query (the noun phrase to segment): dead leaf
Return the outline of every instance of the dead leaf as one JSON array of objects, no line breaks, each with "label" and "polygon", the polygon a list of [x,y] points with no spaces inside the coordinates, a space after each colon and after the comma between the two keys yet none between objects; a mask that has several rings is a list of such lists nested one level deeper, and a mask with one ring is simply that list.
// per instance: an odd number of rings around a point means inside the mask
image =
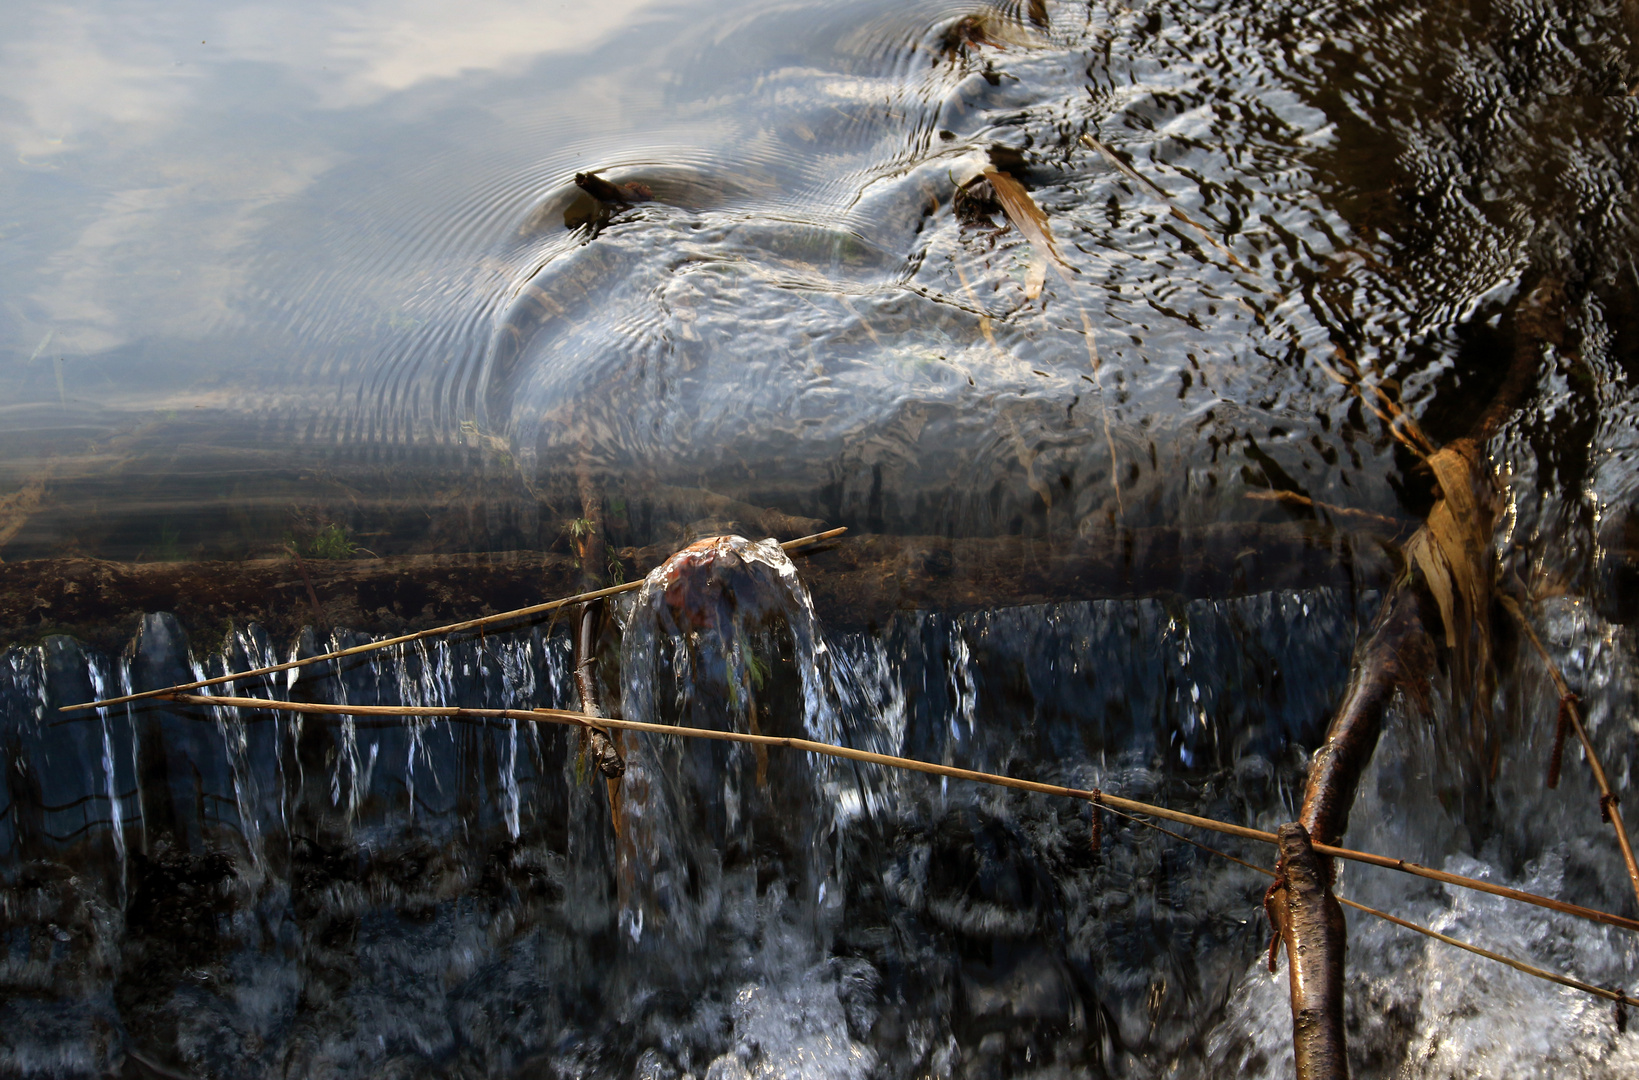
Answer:
[{"label": "dead leaf", "polygon": [[[962,16],[949,25],[940,36],[938,50],[948,61],[968,54],[969,49],[987,46],[1000,49],[1010,47],[1037,48],[1047,44],[1041,37],[1019,21],[1016,13],[989,12]],[[1037,26],[1046,26],[1046,13],[1044,4],[1038,13],[1033,0],[1028,15]]]},{"label": "dead leaf", "polygon": [[1011,175],[989,168],[984,174],[1007,218],[1030,243],[1034,256],[1027,275],[1026,296],[1033,300],[1038,297],[1045,282],[1047,264],[1049,259],[1065,272],[1071,269],[1060,254],[1051,233],[1047,216],[1033,200],[1026,189]]},{"label": "dead leaf", "polygon": [[1478,447],[1470,440],[1458,440],[1427,458],[1440,488],[1440,496],[1423,525],[1403,549],[1408,561],[1417,565],[1441,612],[1447,647],[1452,650],[1455,672],[1476,706],[1475,718],[1489,715],[1490,688],[1494,685],[1489,620],[1493,566],[1491,539],[1495,515],[1488,471],[1481,466]]}]

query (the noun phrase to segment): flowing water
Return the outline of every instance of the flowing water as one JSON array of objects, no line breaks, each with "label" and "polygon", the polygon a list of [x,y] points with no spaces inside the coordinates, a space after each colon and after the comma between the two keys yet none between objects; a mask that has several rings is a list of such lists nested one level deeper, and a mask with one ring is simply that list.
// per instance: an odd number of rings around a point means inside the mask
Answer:
[{"label": "flowing water", "polygon": [[[1388,427],[1401,406],[1438,442],[1464,435],[1495,395],[1522,332],[1549,338],[1523,406],[1487,447],[1509,498],[1494,544],[1586,709],[1598,753],[1622,793],[1639,757],[1637,268],[1639,17],[1630,3],[1207,3],[607,4],[586,12],[505,1],[18,4],[1,47],[0,555],[46,574],[65,556],[143,563],[264,558],[327,528],[376,555],[566,549],[595,489],[612,545],[682,545],[732,508],[876,533],[1089,548],[1142,529],[1237,525],[1248,544],[1294,520],[1346,533],[1344,575],[1269,591],[1167,580],[1139,595],[997,597],[826,626],[793,565],[772,546],[739,541],[626,597],[604,630],[597,679],[626,718],[794,735],[1127,795],[1267,829],[1292,818],[1305,771],[1387,582],[1382,554],[1431,504],[1433,483]],[[1262,877],[1114,818],[1094,854],[1086,805],[746,747],[627,737],[627,776],[607,784],[574,731],[549,725],[309,716],[144,703],[64,716],[58,706],[364,643],[369,630],[190,626],[159,604],[113,649],[54,633],[46,610],[0,654],[0,1074],[33,1076],[534,1075],[672,1079],[1290,1075],[1285,979],[1262,971]],[[1557,699],[1537,658],[1502,629],[1492,762],[1467,745],[1443,677],[1428,709],[1397,708],[1360,791],[1349,843],[1639,915],[1577,751],[1557,791],[1542,781]],[[1631,1076],[1639,1049],[1606,1006],[1350,912],[1349,1033],[1358,1076]],[[333,703],[577,708],[568,633],[546,621],[511,633],[436,640],[232,685],[236,694]],[[1632,936],[1349,866],[1345,894],[1593,983],[1639,988]],[[1059,258],[1043,254],[966,185],[989,168],[1014,178],[1046,216]],[[1535,289],[1565,296],[1566,329],[1530,330],[1516,301]],[[574,183],[586,171],[625,186],[631,201],[599,204]]]}]

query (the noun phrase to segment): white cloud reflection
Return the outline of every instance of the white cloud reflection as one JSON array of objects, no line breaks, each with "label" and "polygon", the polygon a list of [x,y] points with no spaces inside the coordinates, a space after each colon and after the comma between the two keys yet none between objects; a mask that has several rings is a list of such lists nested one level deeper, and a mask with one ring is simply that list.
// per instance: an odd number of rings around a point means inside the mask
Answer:
[{"label": "white cloud reflection", "polygon": [[545,54],[585,51],[631,23],[654,0],[607,0],[598,4],[520,0],[363,0],[310,12],[282,5],[250,4],[230,9],[220,19],[225,48],[238,57],[282,63],[319,91],[324,104],[335,107],[363,105],[424,82],[479,71],[509,71]]},{"label": "white cloud reflection", "polygon": [[184,121],[188,108],[210,97],[214,67],[240,61],[276,64],[330,108],[366,105],[424,82],[473,72],[516,70],[544,54],[584,52],[630,25],[656,0],[608,0],[594,5],[555,0],[359,0],[349,3],[283,3],[260,1],[233,5],[145,2],[39,6],[18,12],[0,52],[0,97],[10,105],[0,116],[0,133],[24,159],[60,152],[86,133],[107,127],[136,128]]},{"label": "white cloud reflection", "polygon": [[79,3],[18,5],[9,10],[0,44],[0,193],[12,218],[29,222],[37,251],[0,273],[0,288],[21,301],[15,340],[0,340],[0,351],[32,347],[47,330],[65,353],[94,353],[154,332],[192,337],[220,324],[244,278],[247,247],[273,204],[297,196],[378,132],[381,120],[346,115],[429,83],[487,72],[515,73],[544,55],[588,52],[636,22],[656,0],[609,0],[593,5],[551,0],[267,0],[222,4],[191,0],[84,0]]}]

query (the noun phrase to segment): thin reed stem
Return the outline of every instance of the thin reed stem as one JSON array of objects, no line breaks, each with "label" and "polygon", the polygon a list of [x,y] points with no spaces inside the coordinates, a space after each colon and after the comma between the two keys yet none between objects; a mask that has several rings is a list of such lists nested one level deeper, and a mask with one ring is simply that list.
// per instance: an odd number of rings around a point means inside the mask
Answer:
[{"label": "thin reed stem", "polygon": [[[442,626],[292,661],[163,688],[61,707],[63,712],[102,707],[143,699],[156,698],[248,678],[253,678],[336,659],[358,655],[428,638],[472,630],[480,630],[499,624],[513,622],[561,608],[591,601],[637,589],[643,584],[642,579],[527,607]],[[781,548],[790,551],[840,536],[847,528],[837,528],[782,543]]]},{"label": "thin reed stem", "polygon": [[1614,829],[1635,895],[1639,902],[1639,867],[1618,807],[1618,798],[1612,789],[1581,719],[1577,698],[1518,604],[1512,597],[1501,595],[1502,603],[1518,622],[1542,659],[1560,696],[1559,724],[1567,720],[1580,742],[1599,791],[1602,817],[1610,823]]},{"label": "thin reed stem", "polygon": [[[521,710],[437,707],[335,705],[207,695],[173,694],[168,699],[187,705],[221,706],[332,715],[403,717],[414,716],[480,720],[519,719],[611,730],[632,730],[655,734],[782,747],[946,777],[1092,802],[1100,806],[1151,816],[1275,846],[1279,841],[1274,833],[1205,818],[1109,794],[976,771],[802,739],[605,718],[591,719],[578,712],[548,709]],[[1434,869],[1405,860],[1318,843],[1311,846],[1319,854],[1352,860],[1502,897],[1613,926],[1639,931],[1638,920]]]},{"label": "thin reed stem", "polygon": [[[1639,1007],[1639,1000],[1615,990],[1600,987],[1549,971],[1463,941],[1338,895],[1339,903],[1461,949],[1506,965],[1523,973],[1597,996],[1625,1006]],[[1111,810],[1118,816],[1188,844],[1272,879],[1279,877],[1274,871],[1239,858],[1142,818]]]}]

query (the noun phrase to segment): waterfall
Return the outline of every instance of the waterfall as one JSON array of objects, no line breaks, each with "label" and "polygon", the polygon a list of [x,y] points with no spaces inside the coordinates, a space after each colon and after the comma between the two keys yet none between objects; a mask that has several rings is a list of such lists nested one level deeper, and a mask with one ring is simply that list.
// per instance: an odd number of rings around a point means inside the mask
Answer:
[{"label": "waterfall", "polygon": [[[321,717],[146,701],[73,715],[58,706],[363,641],[343,628],[280,645],[254,626],[192,640],[173,616],[151,615],[119,654],[54,637],[0,657],[6,804],[0,815],[0,912],[7,921],[4,1069],[30,1075],[91,1075],[160,1038],[169,1056],[211,1076],[324,1069],[355,1076],[437,1060],[501,1075],[547,1067],[599,1076],[741,1078],[948,1075],[981,1066],[1021,1072],[1088,1060],[1121,1075],[1282,1075],[1291,1052],[1283,983],[1260,968],[1262,878],[1116,819],[1093,858],[1085,805],[792,753],[627,733],[619,835],[605,782],[584,761],[577,731],[551,725],[357,717],[350,728]],[[958,614],[904,612],[871,632],[827,632],[790,564],[775,547],[733,540],[653,576],[614,614],[621,659],[607,701],[627,719],[793,735],[1127,795],[1265,828],[1291,817],[1306,757],[1344,681],[1355,628],[1369,621],[1376,597],[1320,588],[1217,600],[1115,599]],[[1527,657],[1498,691],[1511,754],[1495,778],[1476,778],[1422,718],[1397,716],[1361,789],[1354,844],[1622,911],[1624,875],[1571,753],[1559,792],[1541,787],[1554,701],[1541,667]],[[1601,1007],[1351,913],[1349,995],[1361,1053],[1406,1064],[1406,1074],[1621,1075],[1635,1052]],[[567,633],[549,623],[506,634],[422,642],[219,688],[226,693],[361,704],[576,707]],[[1625,934],[1346,867],[1344,894],[1604,984],[1634,985],[1639,956]],[[1569,599],[1549,606],[1545,637],[1585,692],[1590,726],[1618,777],[1636,680],[1632,633]],[[1514,1017],[1530,1012],[1544,1035],[1522,1040]],[[1483,779],[1488,818],[1464,808]],[[1232,854],[1267,863],[1268,852],[1228,842]]]}]

